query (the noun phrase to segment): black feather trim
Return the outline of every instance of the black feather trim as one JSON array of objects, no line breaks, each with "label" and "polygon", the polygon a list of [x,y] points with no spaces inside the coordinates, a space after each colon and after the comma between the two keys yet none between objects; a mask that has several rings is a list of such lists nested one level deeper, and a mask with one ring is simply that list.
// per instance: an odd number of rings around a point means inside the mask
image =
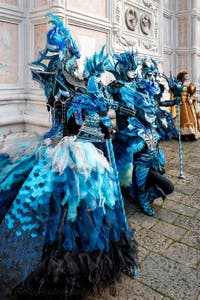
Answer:
[{"label": "black feather trim", "polygon": [[97,250],[90,253],[78,250],[68,251],[66,252],[63,248],[61,242],[55,242],[53,245],[46,247],[41,264],[27,279],[13,290],[11,299],[16,300],[37,300],[41,299],[46,300],[80,300],[87,295],[94,295],[99,294],[102,288],[114,285],[116,281],[118,281],[123,273],[132,276],[133,267],[137,266],[137,248],[136,241],[125,236],[122,236],[120,241],[116,243],[110,243],[110,248],[109,252]]}]

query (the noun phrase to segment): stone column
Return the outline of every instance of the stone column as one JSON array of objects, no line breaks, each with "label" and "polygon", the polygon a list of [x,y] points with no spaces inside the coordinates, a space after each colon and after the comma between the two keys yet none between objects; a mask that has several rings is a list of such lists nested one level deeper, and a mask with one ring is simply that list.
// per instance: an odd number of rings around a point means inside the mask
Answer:
[{"label": "stone column", "polygon": [[200,12],[200,2],[195,0],[192,1],[191,12],[191,32],[192,30],[191,39],[191,68],[192,70],[191,75],[191,79],[195,84],[197,87],[197,92],[199,104],[200,102],[200,74],[199,70],[200,60],[200,16],[199,18]]},{"label": "stone column", "polygon": [[200,101],[200,77],[198,74],[198,68],[200,61],[200,22],[199,18],[200,6],[200,2],[195,0],[177,0],[176,14],[177,26],[177,38],[176,57],[177,61],[176,68],[177,73],[184,69],[188,71],[189,77],[192,82],[197,86],[197,95]]}]

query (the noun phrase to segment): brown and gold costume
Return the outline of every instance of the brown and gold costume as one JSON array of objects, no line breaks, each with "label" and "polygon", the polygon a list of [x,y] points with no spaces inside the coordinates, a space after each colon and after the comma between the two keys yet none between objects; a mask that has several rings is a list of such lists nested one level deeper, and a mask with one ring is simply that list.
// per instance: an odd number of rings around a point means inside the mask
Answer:
[{"label": "brown and gold costume", "polygon": [[[198,111],[198,107],[196,93],[196,87],[191,81],[188,85],[186,79],[187,72],[186,71],[182,72],[181,72],[177,75],[177,79],[184,82],[184,86],[183,91],[181,98],[180,109],[180,120],[181,132],[181,136],[186,136],[191,137],[196,139],[200,138],[200,112]],[[175,124],[177,128],[177,119],[175,110],[175,106],[170,109],[172,114],[175,119]]]}]

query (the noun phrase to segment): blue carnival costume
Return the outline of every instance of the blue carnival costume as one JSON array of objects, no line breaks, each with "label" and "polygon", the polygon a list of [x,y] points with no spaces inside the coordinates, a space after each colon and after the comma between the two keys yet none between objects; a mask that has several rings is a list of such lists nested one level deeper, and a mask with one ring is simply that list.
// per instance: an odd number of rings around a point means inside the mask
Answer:
[{"label": "blue carnival costume", "polygon": [[116,132],[114,141],[114,145],[120,181],[122,186],[130,188],[130,194],[140,206],[143,212],[149,215],[155,214],[151,205],[153,200],[160,197],[164,198],[166,194],[173,192],[173,184],[166,178],[164,168],[164,153],[160,150],[158,146],[160,138],[156,121],[157,107],[154,102],[154,95],[158,93],[159,88],[157,83],[144,76],[139,76],[138,70],[138,54],[133,52],[126,52],[110,58],[110,62],[107,65],[107,70],[115,76],[116,80],[109,84],[108,89],[115,102],[116,114]]},{"label": "blue carnival costume", "polygon": [[176,104],[171,101],[165,100],[161,100],[165,88],[164,86],[159,80],[160,74],[157,65],[156,61],[152,58],[144,57],[146,58],[143,58],[140,64],[141,64],[141,74],[142,76],[148,83],[149,88],[146,89],[146,93],[148,93],[148,96],[155,107],[156,120],[155,121],[157,127],[157,131],[160,136],[161,141],[162,140],[168,140],[173,137],[177,136],[177,131],[175,127],[173,117],[171,113],[169,111],[161,109],[161,107],[169,107],[174,105]]},{"label": "blue carnival costume", "polygon": [[[133,234],[128,226],[124,210],[123,202],[117,177],[109,130],[111,124],[107,114],[110,104],[103,85],[97,78],[103,71],[104,62],[107,58],[102,51],[86,62],[84,79],[76,78],[76,61],[80,56],[78,49],[69,32],[57,17],[51,15],[54,26],[47,34],[47,46],[40,54],[40,58],[31,64],[33,78],[42,84],[48,101],[47,104],[51,111],[53,124],[51,130],[31,145],[23,145],[18,156],[14,158],[5,153],[0,156],[1,171],[0,206],[1,221],[0,228],[0,289],[3,300],[7,293],[11,292],[13,299],[77,299],[90,293],[96,293],[100,287],[110,285],[120,278],[121,272],[135,274],[137,246]],[[106,136],[109,162],[101,151],[94,146],[93,142],[105,141]]]}]

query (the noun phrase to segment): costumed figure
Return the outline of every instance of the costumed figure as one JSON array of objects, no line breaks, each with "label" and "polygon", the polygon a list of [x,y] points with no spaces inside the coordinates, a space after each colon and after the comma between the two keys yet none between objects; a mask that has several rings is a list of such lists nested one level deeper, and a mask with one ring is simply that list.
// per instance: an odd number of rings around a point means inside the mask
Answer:
[{"label": "costumed figure", "polygon": [[167,110],[162,109],[161,107],[173,107],[176,103],[169,100],[161,100],[165,89],[164,85],[160,81],[161,76],[157,66],[156,62],[153,58],[145,57],[140,61],[141,69],[140,67],[141,76],[148,81],[148,87],[145,81],[145,86],[144,93],[148,93],[149,98],[155,106],[156,118],[155,122],[157,127],[158,132],[161,140],[168,140],[173,137],[177,136],[177,131],[174,124],[174,120],[172,114]]},{"label": "costumed figure", "polygon": [[[108,85],[108,91],[111,93],[116,104],[116,122],[117,120],[116,133],[114,139],[114,146],[121,185],[129,189],[132,197],[139,205],[144,213],[150,216],[154,214],[152,203],[156,198],[164,197],[173,191],[173,185],[166,177],[164,169],[164,154],[158,146],[160,138],[155,121],[156,119],[156,107],[151,98],[157,86],[148,78],[140,77],[137,73],[137,53],[131,52],[127,52],[117,56],[115,55],[111,62],[107,67],[108,71],[112,72],[116,79]],[[125,75],[135,74],[134,78],[127,82],[125,76],[120,78],[120,69],[128,65],[130,69],[124,69]]]},{"label": "costumed figure", "polygon": [[[198,107],[197,99],[196,94],[196,86],[191,82],[189,82],[188,77],[188,73],[185,71],[181,71],[177,76],[177,80],[184,83],[183,91],[181,96],[180,111],[180,120],[181,136],[187,138],[196,139],[200,138],[200,113]],[[177,113],[175,109],[172,109],[172,113],[175,120],[176,127],[178,127]],[[170,88],[169,91],[171,95],[171,99],[174,100],[174,95]]]},{"label": "costumed figure", "polygon": [[[132,232],[128,225],[124,211],[123,199],[120,190],[109,132],[111,124],[107,114],[110,103],[96,77],[100,74],[103,70],[103,62],[106,58],[102,51],[86,62],[86,73],[93,66],[97,76],[92,72],[83,79],[76,78],[77,60],[80,56],[78,49],[70,34],[58,17],[49,15],[54,26],[47,34],[47,46],[40,54],[39,59],[31,64],[31,69],[34,79],[41,83],[47,98],[47,103],[52,115],[52,129],[31,147],[24,145],[16,158],[10,156],[9,152],[1,155],[0,160],[1,167],[0,208],[1,217],[0,232],[0,290],[1,300],[11,294],[12,299],[46,299],[50,300],[73,299],[81,300],[84,295],[97,293],[101,287],[108,286],[115,283],[123,272],[136,276],[137,250],[136,242]],[[108,140],[109,162],[102,152],[94,146],[93,142],[105,141],[105,136]]]},{"label": "costumed figure", "polygon": [[173,102],[176,104],[177,116],[177,124],[178,130],[177,128],[178,134],[179,152],[180,169],[180,173],[179,178],[184,178],[183,173],[182,153],[181,131],[180,112],[181,94],[182,96],[184,86],[184,82],[178,79],[170,74],[170,76],[168,78],[164,73],[163,76],[166,79],[171,92],[173,94],[174,100]]}]

